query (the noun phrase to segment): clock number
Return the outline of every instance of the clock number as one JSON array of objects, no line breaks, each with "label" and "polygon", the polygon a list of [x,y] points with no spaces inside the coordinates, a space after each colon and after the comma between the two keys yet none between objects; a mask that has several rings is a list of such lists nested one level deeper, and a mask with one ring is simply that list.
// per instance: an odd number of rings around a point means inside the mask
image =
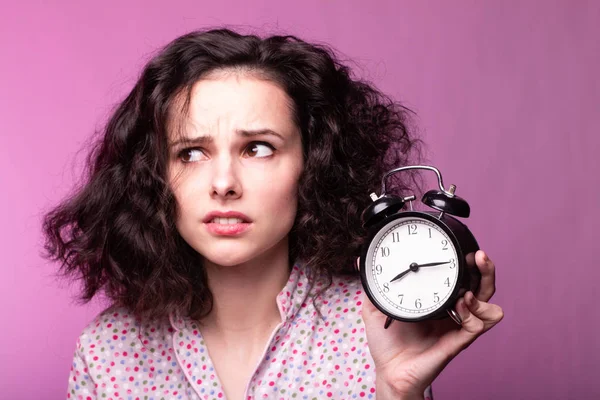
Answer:
[{"label": "clock number", "polygon": [[397,232],[392,232],[392,238],[394,243],[400,242],[400,238],[399,234],[401,233]]},{"label": "clock number", "polygon": [[382,272],[382,266],[378,264],[377,266],[376,264],[375,270],[377,275],[380,275]]},{"label": "clock number", "polygon": [[432,228],[428,228],[429,232],[429,238],[432,238],[431,229]]},{"label": "clock number", "polygon": [[444,281],[444,285],[445,283],[448,288],[450,285],[449,278],[448,278]]},{"label": "clock number", "polygon": [[415,302],[415,307],[418,309],[420,309],[422,306],[421,302],[419,301],[421,300],[417,298]]},{"label": "clock number", "polygon": [[382,252],[382,257],[388,257],[390,253],[390,251],[388,247],[383,247],[381,248]]},{"label": "clock number", "polygon": [[414,225],[407,225],[408,230],[408,234],[411,235],[415,235],[417,230],[417,225],[413,224]]},{"label": "clock number", "polygon": [[448,241],[446,240],[442,240],[442,244],[443,246],[442,250],[448,250],[447,244],[448,246]]},{"label": "clock number", "polygon": [[388,283],[384,283],[383,286],[383,290],[385,293],[389,292],[389,285]]},{"label": "clock number", "polygon": [[436,303],[440,301],[440,299],[437,292],[434,292],[434,302]]},{"label": "clock number", "polygon": [[403,302],[403,298],[404,294],[399,294],[398,296],[400,299],[400,304],[404,303]]},{"label": "clock number", "polygon": [[452,269],[456,267],[456,258],[455,260],[454,258],[449,261],[451,262],[450,269]]}]

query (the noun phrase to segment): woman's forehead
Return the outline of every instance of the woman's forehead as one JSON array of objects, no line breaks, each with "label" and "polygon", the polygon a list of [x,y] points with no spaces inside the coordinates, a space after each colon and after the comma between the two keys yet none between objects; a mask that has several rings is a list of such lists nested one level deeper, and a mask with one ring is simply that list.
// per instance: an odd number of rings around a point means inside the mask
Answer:
[{"label": "woman's forehead", "polygon": [[192,87],[189,93],[188,107],[185,111],[183,128],[186,132],[192,130],[196,134],[202,133],[206,135],[213,134],[232,133],[239,130],[269,129],[286,134],[291,134],[295,128],[292,101],[283,89],[277,84],[272,81],[246,73],[222,73],[210,75],[196,82]]}]

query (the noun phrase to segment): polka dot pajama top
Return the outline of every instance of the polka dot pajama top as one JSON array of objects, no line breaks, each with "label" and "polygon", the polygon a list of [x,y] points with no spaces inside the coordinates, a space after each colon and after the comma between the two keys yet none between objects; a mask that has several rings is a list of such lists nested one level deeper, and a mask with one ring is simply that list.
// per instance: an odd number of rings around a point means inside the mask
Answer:
[{"label": "polka dot pajama top", "polygon": [[[312,301],[321,286],[308,280],[302,266],[295,265],[285,286],[276,298],[282,321],[275,329],[246,388],[245,399],[375,399],[375,368],[367,343],[364,324],[361,318],[361,300],[362,286],[358,277],[334,277],[332,285],[318,296],[317,304],[322,316],[317,313]],[[142,324],[124,309],[111,308],[98,315],[83,331],[78,340],[69,379],[67,399],[157,400],[164,399],[224,399],[225,395],[196,322],[187,319],[173,320],[165,324]],[[431,388],[426,388],[425,399],[432,399]]]}]

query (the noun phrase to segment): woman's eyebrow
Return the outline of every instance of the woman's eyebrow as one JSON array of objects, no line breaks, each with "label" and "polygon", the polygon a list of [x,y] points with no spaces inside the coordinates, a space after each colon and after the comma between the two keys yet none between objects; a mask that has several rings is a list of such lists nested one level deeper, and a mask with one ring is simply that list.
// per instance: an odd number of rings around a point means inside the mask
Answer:
[{"label": "woman's eyebrow", "polygon": [[270,129],[258,129],[256,130],[236,130],[236,133],[244,137],[249,137],[263,135],[272,135],[277,137],[282,140],[284,140],[284,137],[280,134]]},{"label": "woman's eyebrow", "polygon": [[[285,140],[283,136],[273,130],[269,129],[243,130],[239,129],[235,133],[243,137],[270,136],[268,135],[277,137],[281,140]],[[203,136],[192,137],[194,138],[185,137],[178,140],[169,144],[171,148],[183,143],[187,145],[198,145],[205,144],[209,143],[213,141],[213,137],[209,135],[201,135]]]}]

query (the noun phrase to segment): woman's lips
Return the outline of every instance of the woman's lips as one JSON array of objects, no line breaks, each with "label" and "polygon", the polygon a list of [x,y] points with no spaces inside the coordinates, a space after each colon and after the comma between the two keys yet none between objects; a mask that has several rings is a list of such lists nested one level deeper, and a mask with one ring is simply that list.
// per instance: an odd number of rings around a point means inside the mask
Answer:
[{"label": "woman's lips", "polygon": [[216,235],[225,236],[232,236],[239,235],[248,231],[251,227],[252,223],[241,222],[229,224],[224,224],[212,222],[207,222],[206,226],[209,232]]},{"label": "woman's lips", "polygon": [[206,214],[202,221],[202,222],[206,223],[217,222],[221,222],[225,223],[227,221],[213,221],[216,219],[220,219],[224,218],[229,219],[239,219],[243,222],[247,223],[252,222],[250,218],[244,214],[233,210],[225,211],[214,210]]}]

